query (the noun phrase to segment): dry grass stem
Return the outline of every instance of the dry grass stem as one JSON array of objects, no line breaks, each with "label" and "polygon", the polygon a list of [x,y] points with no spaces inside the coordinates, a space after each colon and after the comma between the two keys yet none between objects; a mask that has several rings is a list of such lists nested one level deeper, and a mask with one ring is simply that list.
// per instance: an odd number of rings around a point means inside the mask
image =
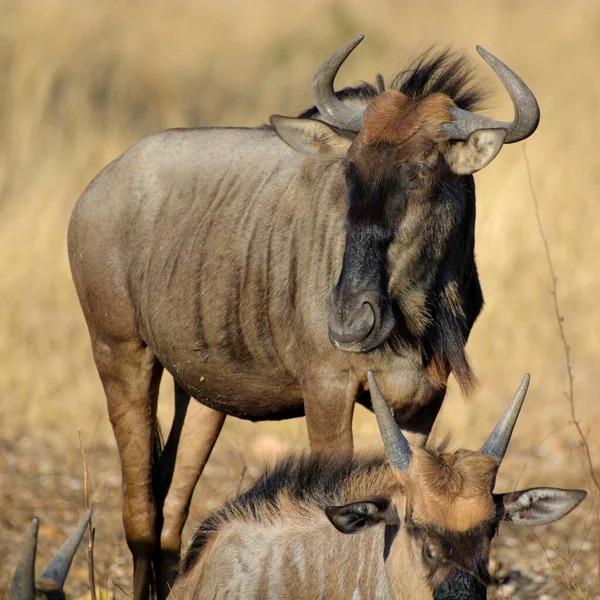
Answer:
[{"label": "dry grass stem", "polygon": [[[526,144],[522,145],[522,150],[525,162],[531,195],[533,201],[538,228],[545,249],[546,259],[552,282],[552,293],[555,315],[564,352],[565,365],[568,379],[568,391],[566,395],[569,406],[572,422],[577,432],[584,455],[587,474],[595,489],[596,501],[600,496],[600,483],[595,473],[590,447],[576,414],[576,408],[573,370],[571,360],[571,348],[568,343],[564,325],[564,317],[561,311],[558,296],[558,280],[550,251],[547,237],[545,233],[541,218],[538,199],[533,181],[531,169],[526,150]],[[598,581],[598,592],[600,596],[600,503],[596,507],[596,522],[598,527],[596,539],[596,548],[598,563],[597,567]]]},{"label": "dry grass stem", "polygon": [[[90,587],[90,600],[96,600],[95,572],[94,567],[94,544],[95,530],[92,525],[93,516],[91,516],[88,525],[88,568]],[[81,430],[78,430],[81,457],[83,468],[83,484],[84,504],[86,509],[89,509],[88,483],[88,471],[84,448],[83,437]]]}]

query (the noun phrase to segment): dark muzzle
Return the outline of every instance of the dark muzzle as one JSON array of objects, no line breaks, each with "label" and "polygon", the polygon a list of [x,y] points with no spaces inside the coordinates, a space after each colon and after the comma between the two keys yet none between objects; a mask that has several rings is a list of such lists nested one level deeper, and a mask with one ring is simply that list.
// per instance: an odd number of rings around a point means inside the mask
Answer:
[{"label": "dark muzzle", "polygon": [[375,348],[385,341],[393,327],[393,318],[387,299],[382,299],[380,294],[375,291],[366,291],[356,294],[346,294],[337,287],[330,294],[329,336],[332,343],[337,349],[353,352],[366,352]]},{"label": "dark muzzle", "polygon": [[434,593],[434,600],[487,600],[487,595],[486,586],[473,576],[463,571],[457,569],[437,587]]}]

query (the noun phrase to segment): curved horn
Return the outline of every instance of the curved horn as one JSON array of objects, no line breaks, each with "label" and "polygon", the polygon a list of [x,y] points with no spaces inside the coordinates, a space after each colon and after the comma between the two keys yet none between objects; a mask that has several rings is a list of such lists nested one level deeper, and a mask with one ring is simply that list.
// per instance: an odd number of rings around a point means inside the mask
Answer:
[{"label": "curved horn", "polygon": [[505,454],[514,428],[522,406],[526,396],[530,380],[530,375],[526,373],[519,387],[516,391],[509,405],[486,441],[481,448],[481,453],[485,455],[497,457],[501,461]]},{"label": "curved horn", "polygon": [[11,600],[34,600],[35,596],[35,563],[39,522],[39,518],[34,518],[32,522],[29,536],[25,543],[21,556],[13,577],[10,588],[9,596]]},{"label": "curved horn", "polygon": [[40,577],[40,580],[50,580],[57,583],[61,589],[62,589],[74,556],[80,543],[91,517],[92,512],[91,509],[87,509],[82,516],[74,530],[70,534]]},{"label": "curved horn", "polygon": [[389,406],[380,391],[374,376],[370,369],[367,374],[372,405],[374,410],[386,453],[392,465],[401,471],[405,471],[408,467],[411,461],[412,453],[408,442],[395,421]]},{"label": "curved horn", "polygon": [[362,111],[350,107],[342,102],[335,94],[333,84],[336,75],[340,67],[349,55],[364,38],[364,35],[360,35],[340,48],[321,64],[313,78],[312,95],[316,106],[326,122],[338,128],[356,132],[360,131],[362,124]]},{"label": "curved horn", "polygon": [[519,76],[498,59],[478,45],[477,51],[498,76],[509,94],[513,103],[515,115],[513,122],[496,121],[456,107],[450,111],[454,119],[453,122],[444,124],[443,128],[445,133],[450,139],[459,140],[466,140],[473,131],[484,129],[506,129],[508,133],[504,143],[512,143],[520,141],[532,135],[539,123],[540,117],[540,111],[536,98]]}]

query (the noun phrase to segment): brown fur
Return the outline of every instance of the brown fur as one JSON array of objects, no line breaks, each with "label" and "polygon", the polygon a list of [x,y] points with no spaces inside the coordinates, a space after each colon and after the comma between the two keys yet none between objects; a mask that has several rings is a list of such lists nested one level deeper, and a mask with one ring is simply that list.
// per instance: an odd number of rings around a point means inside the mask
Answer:
[{"label": "brown fur", "polygon": [[439,141],[445,140],[440,125],[452,120],[449,110],[454,106],[454,102],[448,96],[438,93],[419,98],[409,98],[401,92],[396,90],[390,90],[382,93],[372,100],[363,114],[363,124],[361,135],[367,144],[403,144],[410,140],[415,141],[422,137]]},{"label": "brown fur", "polygon": [[498,465],[497,459],[491,457],[483,456],[478,452],[443,453],[439,454],[418,450],[415,454],[409,470],[405,476],[405,483],[414,520],[422,524],[435,523],[438,528],[459,532],[464,532],[493,517],[495,509],[491,491]]},{"label": "brown fur", "polygon": [[305,454],[288,457],[265,472],[251,487],[208,517],[198,530],[182,566],[183,574],[196,565],[198,560],[207,553],[209,543],[227,526],[240,522],[258,525],[307,524],[323,518],[323,508],[329,505],[342,505],[359,500],[375,490],[383,494],[390,494],[400,486],[392,467],[383,456],[368,457],[362,456],[349,459],[347,455],[339,454],[310,456]]},{"label": "brown fur", "polygon": [[[447,381],[452,369],[450,363],[446,354],[439,352],[435,352],[426,367],[426,370],[433,384],[439,389],[445,389],[447,385]],[[460,322],[465,321],[465,315],[463,307],[463,302],[456,282],[450,282],[444,289],[442,293],[453,316]],[[467,398],[476,388],[477,380],[471,369],[465,369],[461,368],[454,371],[454,375]]]},{"label": "brown fur", "polygon": [[451,370],[449,363],[445,355],[437,352],[430,360],[426,367],[426,371],[433,385],[439,390],[445,390],[447,386],[447,383]]}]

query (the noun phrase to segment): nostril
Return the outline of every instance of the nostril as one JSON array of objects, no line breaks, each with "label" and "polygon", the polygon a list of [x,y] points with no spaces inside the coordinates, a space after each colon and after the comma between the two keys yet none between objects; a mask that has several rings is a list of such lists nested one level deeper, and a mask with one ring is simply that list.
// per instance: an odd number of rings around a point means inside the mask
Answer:
[{"label": "nostril", "polygon": [[375,313],[372,306],[369,302],[363,302],[360,307],[345,319],[341,320],[335,317],[340,313],[332,308],[329,321],[329,328],[330,336],[333,341],[344,344],[355,343],[361,342],[370,334],[374,327],[376,322]]},{"label": "nostril", "polygon": [[371,331],[375,324],[376,319],[375,316],[375,311],[372,305],[368,302],[363,302],[360,309],[356,314],[354,320],[355,327],[363,329],[368,328],[368,333]]}]

